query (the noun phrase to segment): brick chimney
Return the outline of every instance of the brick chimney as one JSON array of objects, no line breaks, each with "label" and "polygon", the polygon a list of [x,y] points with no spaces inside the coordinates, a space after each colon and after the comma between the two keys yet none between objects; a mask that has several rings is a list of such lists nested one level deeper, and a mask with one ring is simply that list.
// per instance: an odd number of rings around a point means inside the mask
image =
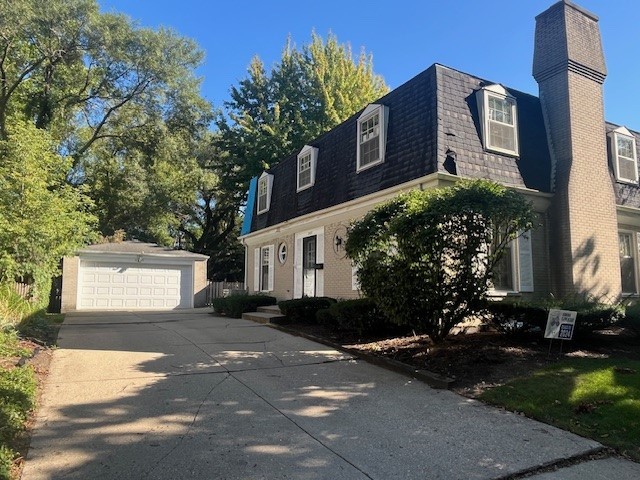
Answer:
[{"label": "brick chimney", "polygon": [[591,294],[613,303],[621,294],[621,282],[615,197],[608,167],[602,85],[607,75],[597,17],[568,0],[562,0],[536,17],[535,48],[533,66],[533,75],[539,85],[539,92],[553,160],[552,188],[555,193],[551,213],[550,251],[553,265],[554,289],[560,296],[575,294]]}]

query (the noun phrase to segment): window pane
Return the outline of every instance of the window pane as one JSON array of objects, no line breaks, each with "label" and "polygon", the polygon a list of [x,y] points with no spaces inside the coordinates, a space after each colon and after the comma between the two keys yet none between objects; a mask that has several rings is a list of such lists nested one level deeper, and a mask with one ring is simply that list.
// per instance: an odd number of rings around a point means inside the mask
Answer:
[{"label": "window pane", "polygon": [[512,251],[510,246],[508,246],[499,261],[495,264],[492,278],[494,289],[502,291],[514,291],[513,278]]},{"label": "window pane", "polygon": [[[633,140],[627,137],[623,137],[618,135],[617,137],[618,155],[631,159],[634,159],[633,148]],[[632,177],[625,177],[628,178],[634,178]]]},{"label": "window pane", "polygon": [[262,248],[262,255],[261,278],[261,290],[268,290],[269,274],[269,248]]},{"label": "window pane", "polygon": [[298,183],[299,187],[308,186],[311,182],[311,154],[309,154],[299,159],[298,178]]},{"label": "window pane", "polygon": [[621,180],[622,179],[632,180],[636,181],[637,179],[636,177],[635,162],[631,160],[627,160],[620,158],[618,160],[618,174]]},{"label": "window pane", "polygon": [[637,293],[636,282],[636,274],[635,257],[633,253],[633,237],[631,233],[620,233],[619,236],[620,263],[621,267],[621,273],[622,291],[625,293]]},{"label": "window pane", "polygon": [[259,181],[258,190],[258,211],[262,211],[267,209],[267,195],[268,191],[267,178],[265,178]]},{"label": "window pane", "polygon": [[512,151],[515,151],[515,128],[498,122],[490,121],[489,124],[489,140],[490,146]]},{"label": "window pane", "polygon": [[361,167],[370,164],[379,160],[379,143],[378,138],[374,138],[366,142],[361,145],[360,165]]},{"label": "window pane", "polygon": [[505,99],[489,96],[489,118],[492,120],[511,125],[513,125],[512,106],[510,102]]}]

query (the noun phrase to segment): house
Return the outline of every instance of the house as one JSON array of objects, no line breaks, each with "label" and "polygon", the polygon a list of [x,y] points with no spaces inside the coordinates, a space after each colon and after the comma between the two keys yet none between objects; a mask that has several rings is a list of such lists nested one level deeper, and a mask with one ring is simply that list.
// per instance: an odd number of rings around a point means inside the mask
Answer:
[{"label": "house", "polygon": [[162,247],[155,244],[136,241],[126,241],[93,245],[83,248],[75,255],[63,259],[61,312],[81,310],[166,310],[181,309],[205,306],[206,300],[207,272],[207,256],[190,252]]},{"label": "house", "polygon": [[363,216],[368,210],[403,191],[451,185],[460,178],[488,178],[524,194],[533,204],[540,226],[512,242],[494,280],[492,295],[527,297],[587,293],[612,302],[624,295],[638,295],[638,244],[640,228],[640,189],[637,166],[640,132],[604,120],[602,87],[607,75],[597,17],[568,0],[559,1],[537,17],[533,74],[540,87],[538,97],[436,63],[252,181],[241,239],[246,247],[246,284],[252,292],[267,292],[281,299],[324,295],[343,298],[358,297],[357,283],[351,263],[344,254],[348,223]]}]

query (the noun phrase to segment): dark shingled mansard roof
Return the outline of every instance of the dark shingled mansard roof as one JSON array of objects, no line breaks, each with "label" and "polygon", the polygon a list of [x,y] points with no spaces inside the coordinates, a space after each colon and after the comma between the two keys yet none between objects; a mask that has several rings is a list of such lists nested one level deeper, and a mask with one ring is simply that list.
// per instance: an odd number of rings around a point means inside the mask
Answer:
[{"label": "dark shingled mansard roof", "polygon": [[[389,108],[385,163],[356,173],[357,120],[361,111],[308,145],[319,148],[315,185],[296,194],[297,151],[268,171],[274,175],[271,203],[269,211],[258,216],[253,204],[252,232],[307,214],[327,208],[437,172],[451,173],[451,160],[454,159],[457,176],[489,179],[510,186],[527,188],[544,192],[551,192],[551,157],[540,102],[538,97],[505,87],[517,102],[519,146],[519,158],[485,151],[482,144],[481,127],[475,92],[483,86],[495,83],[435,63],[429,68],[375,102]],[[640,187],[617,183],[613,179],[619,204],[640,207]],[[608,130],[617,127],[608,123]]]}]

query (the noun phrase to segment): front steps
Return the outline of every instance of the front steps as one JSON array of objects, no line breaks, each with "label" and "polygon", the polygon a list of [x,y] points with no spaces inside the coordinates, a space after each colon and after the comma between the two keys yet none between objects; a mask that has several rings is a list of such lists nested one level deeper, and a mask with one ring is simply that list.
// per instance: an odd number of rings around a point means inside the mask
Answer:
[{"label": "front steps", "polygon": [[251,312],[243,313],[242,316],[243,319],[265,324],[269,323],[273,323],[277,324],[286,317],[282,313],[277,305],[272,305],[270,306],[264,306],[258,307],[256,312]]}]

